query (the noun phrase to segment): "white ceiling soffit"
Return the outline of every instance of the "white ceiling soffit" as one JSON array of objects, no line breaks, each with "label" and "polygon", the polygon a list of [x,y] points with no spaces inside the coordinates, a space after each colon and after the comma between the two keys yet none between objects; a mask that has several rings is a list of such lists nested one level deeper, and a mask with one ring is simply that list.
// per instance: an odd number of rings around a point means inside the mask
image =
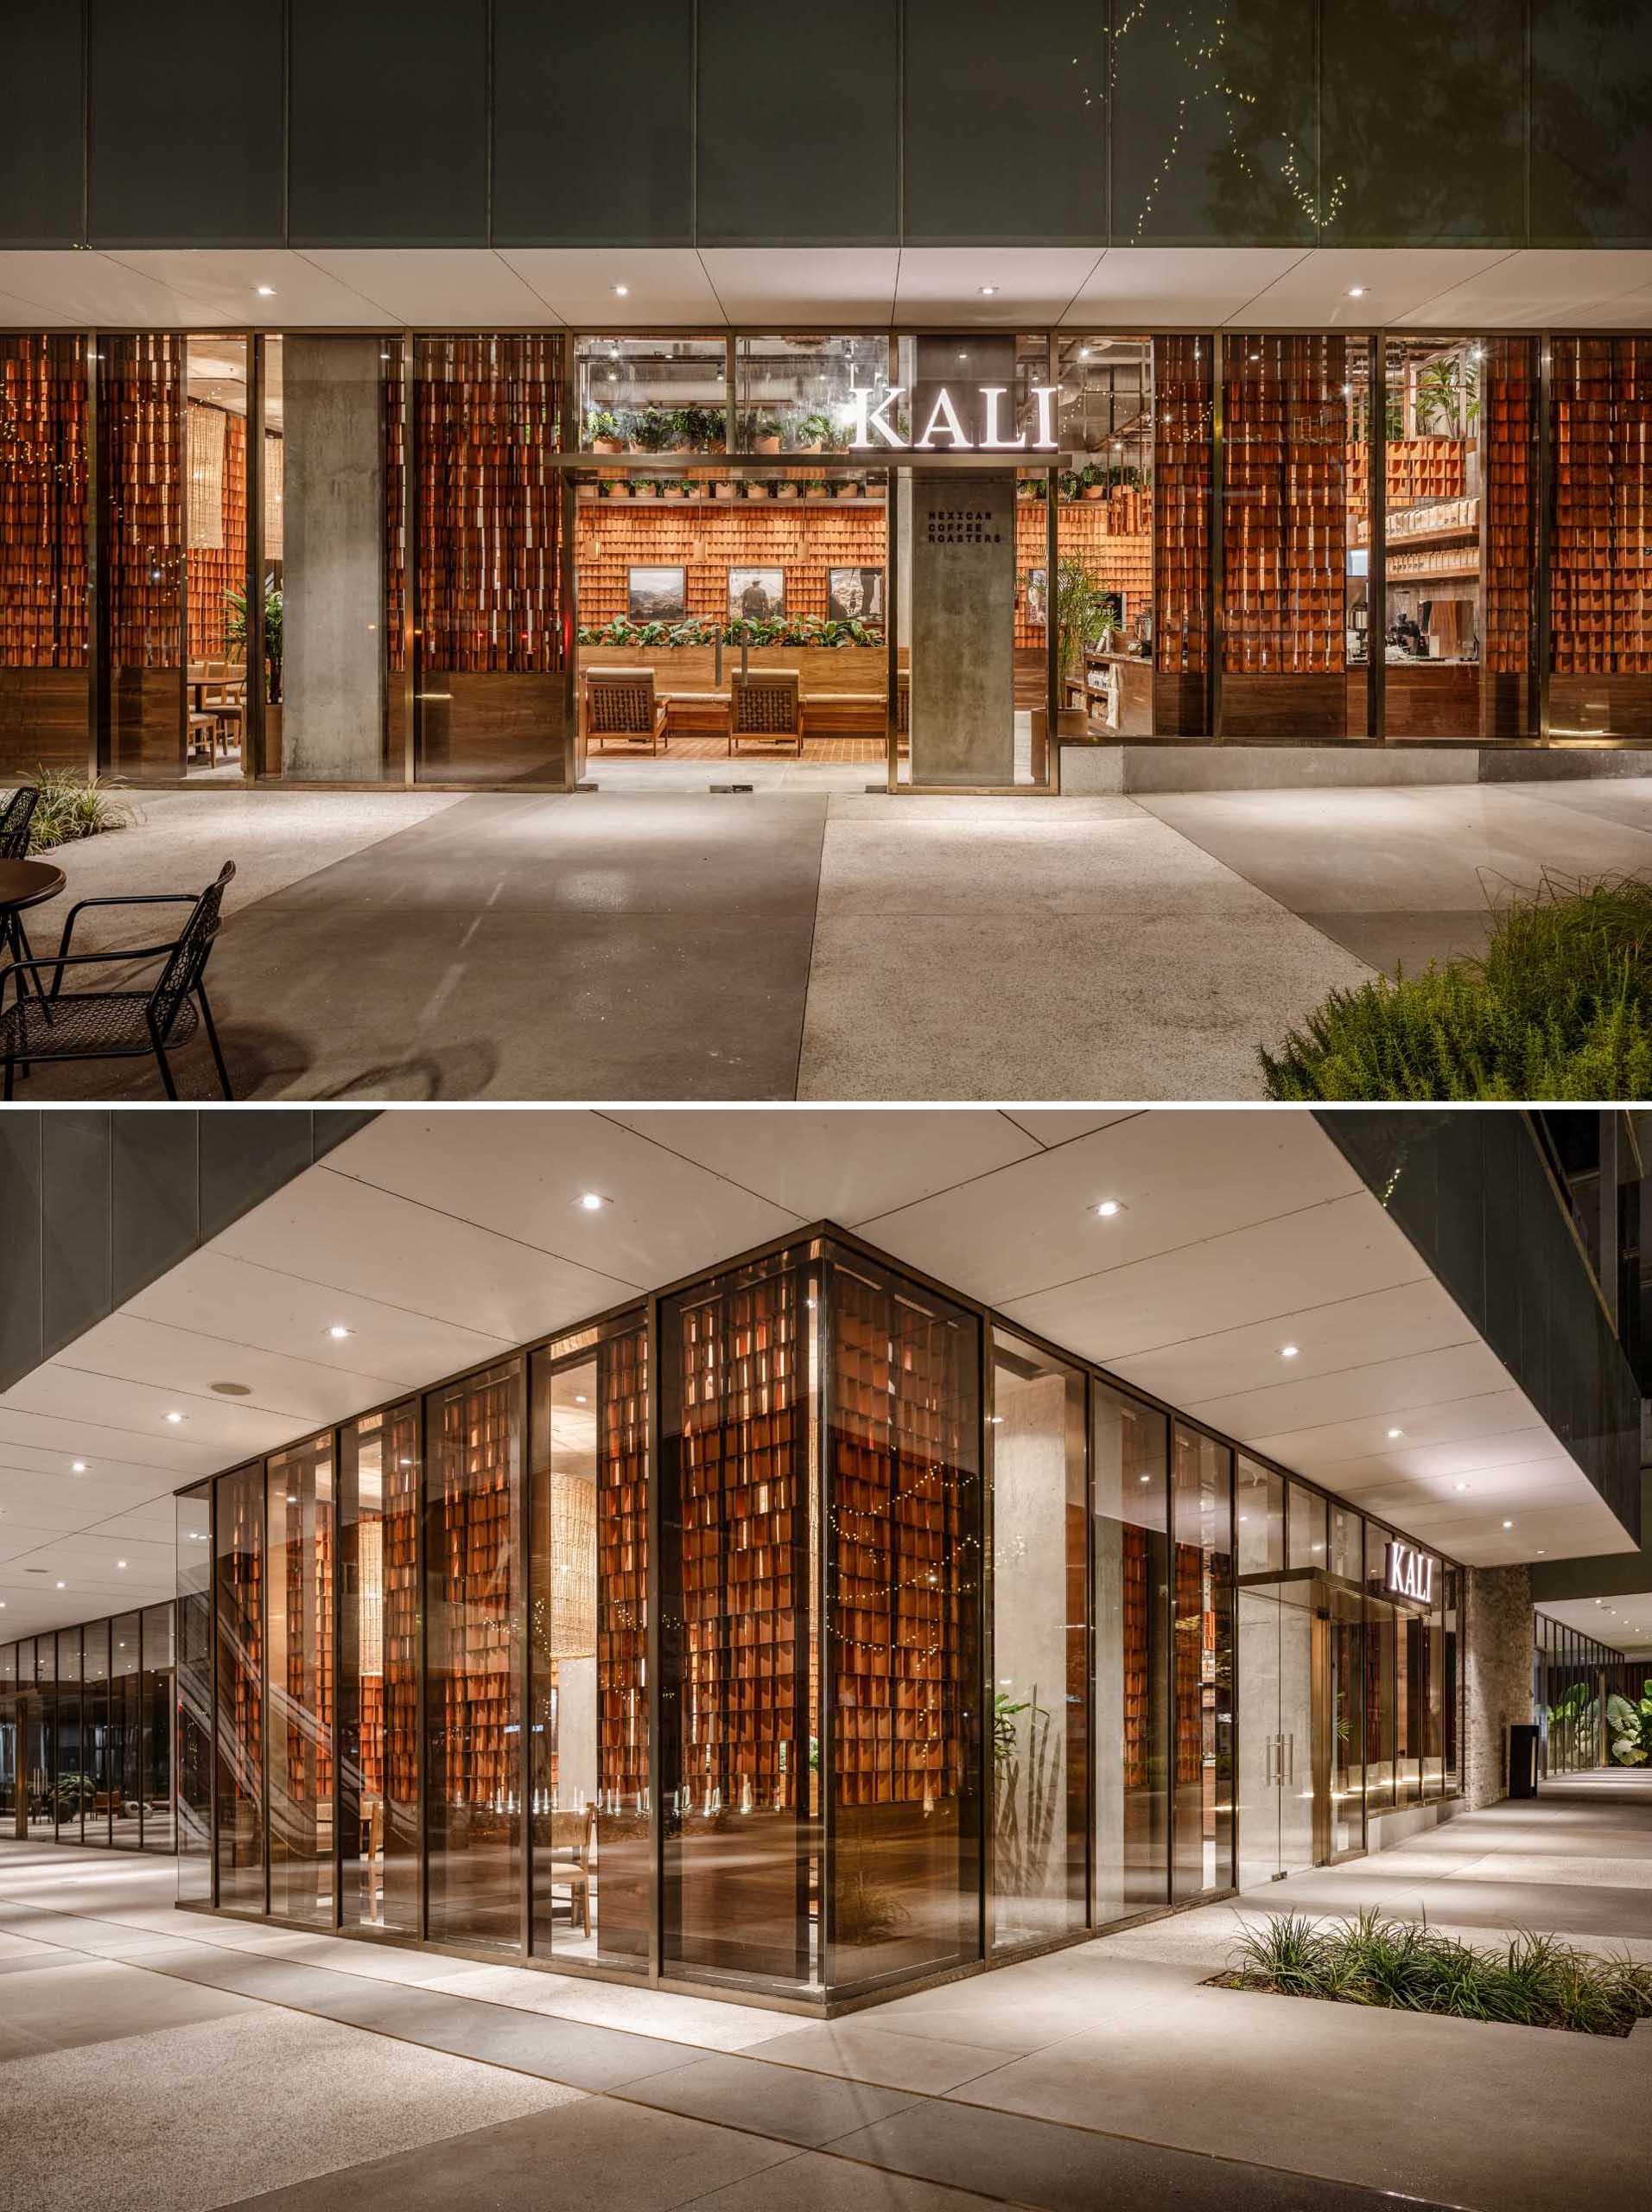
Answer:
[{"label": "white ceiling soffit", "polygon": [[1652,326],[1652,251],[1231,247],[897,247],[779,249],[509,247],[0,251],[0,317],[13,327],[390,328],[762,327],[795,331],[893,323],[915,327],[1144,330],[1169,327],[1495,329],[1503,327]]},{"label": "white ceiling soffit", "polygon": [[1652,1592],[1615,1595],[1604,1599],[1587,1599],[1538,1602],[1537,1610],[1548,1619],[1555,1620],[1630,1656],[1652,1658]]},{"label": "white ceiling soffit", "polygon": [[719,1109],[683,1111],[398,1111],[380,1116],[3,1395],[0,1409],[0,1639],[169,1594],[171,1491],[188,1480],[250,1458],[824,1217],[862,1230],[870,1242],[1473,1564],[1621,1552],[1633,1548],[1592,1487],[1337,1150],[1306,1112]]}]

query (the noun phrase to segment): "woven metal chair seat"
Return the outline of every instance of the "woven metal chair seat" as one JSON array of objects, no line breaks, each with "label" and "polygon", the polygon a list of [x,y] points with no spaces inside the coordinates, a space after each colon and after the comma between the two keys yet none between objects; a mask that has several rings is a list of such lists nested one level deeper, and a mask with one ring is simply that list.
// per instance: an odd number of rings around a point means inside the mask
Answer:
[{"label": "woven metal chair seat", "polygon": [[[153,1046],[145,1014],[153,995],[149,992],[75,994],[46,1001],[32,995],[12,1003],[0,1016],[0,1053],[21,1060],[47,1060],[52,1058],[148,1053]],[[194,1002],[187,1001],[179,1007],[165,1041],[168,1046],[187,1043],[200,1024]]]}]

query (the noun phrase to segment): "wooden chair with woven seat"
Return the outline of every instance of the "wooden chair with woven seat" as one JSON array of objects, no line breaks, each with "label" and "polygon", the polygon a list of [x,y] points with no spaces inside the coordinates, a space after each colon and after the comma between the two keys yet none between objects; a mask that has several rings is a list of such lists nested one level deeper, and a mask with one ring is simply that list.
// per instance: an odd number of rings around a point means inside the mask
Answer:
[{"label": "wooden chair with woven seat", "polygon": [[566,1891],[569,1923],[588,1936],[591,1934],[591,1886],[595,1859],[596,1812],[594,1804],[582,1810],[555,1811],[550,1815],[550,1850],[542,1857],[540,1878],[554,1913],[562,1903],[559,1892]]},{"label": "wooden chair with woven seat", "polygon": [[[3,1099],[13,1100],[16,1073],[40,1062],[154,1057],[168,1100],[178,1097],[167,1051],[187,1043],[204,1024],[225,1100],[233,1096],[205,988],[205,969],[219,926],[224,893],[236,870],[227,861],[215,880],[197,894],[147,894],[84,899],[70,910],[56,955],[12,962],[0,971],[0,1063],[3,1063]],[[176,937],[162,943],[73,954],[70,949],[75,922],[90,907],[187,906],[191,912]],[[162,961],[156,980],[147,987],[63,991],[64,972],[70,968],[127,968]]]},{"label": "wooden chair with woven seat", "polygon": [[618,748],[654,755],[668,747],[666,703],[657,699],[654,671],[649,667],[593,668],[585,672],[584,701],[588,747],[601,752]]},{"label": "wooden chair with woven seat", "polygon": [[732,675],[728,750],[730,758],[745,752],[785,751],[801,757],[803,747],[799,673],[795,670],[769,670],[761,671],[736,671]]}]

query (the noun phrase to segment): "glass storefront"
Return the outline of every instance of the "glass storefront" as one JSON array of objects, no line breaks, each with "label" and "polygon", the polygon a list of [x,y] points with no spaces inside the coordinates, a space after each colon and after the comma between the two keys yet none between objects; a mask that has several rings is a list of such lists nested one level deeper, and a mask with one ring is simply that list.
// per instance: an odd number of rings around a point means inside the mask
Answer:
[{"label": "glass storefront", "polygon": [[[1608,334],[924,332],[840,333],[11,334],[0,338],[0,770],[83,766],[133,781],[573,785],[612,756],[858,761],[896,784],[1055,789],[1061,740],[1652,741],[1652,340]],[[929,569],[966,556],[980,598],[960,644]],[[964,763],[941,745],[972,701],[982,725]]]},{"label": "glass storefront", "polygon": [[1610,1763],[1606,1713],[1608,1698],[1615,1693],[1637,1700],[1649,1668],[1638,1662],[1630,1667],[1619,1649],[1606,1646],[1581,1630],[1538,1611],[1534,1617],[1534,1710],[1539,1726],[1539,1771],[1542,1777],[1579,1772]]},{"label": "glass storefront", "polygon": [[173,1704],[175,1681],[175,1608],[170,1602],[0,1647],[0,1835],[165,1854],[175,1851]]},{"label": "glass storefront", "polygon": [[[820,1228],[179,1494],[176,1652],[180,1901],[358,1934],[383,1934],[592,1974],[756,1991],[816,2007],[1001,1960],[1363,1847],[1370,1814],[1455,1786],[1457,1573],[1294,1478],[834,1231]],[[109,1827],[129,1760],[123,1621],[56,1646],[46,1676],[33,1643],[0,1655],[0,1790],[45,1818],[38,1714],[49,1682],[60,1735],[91,1775],[86,1818]],[[1429,1565],[1426,1599],[1395,1583],[1394,1545]],[[146,1772],[152,1685],[133,1704]]]}]

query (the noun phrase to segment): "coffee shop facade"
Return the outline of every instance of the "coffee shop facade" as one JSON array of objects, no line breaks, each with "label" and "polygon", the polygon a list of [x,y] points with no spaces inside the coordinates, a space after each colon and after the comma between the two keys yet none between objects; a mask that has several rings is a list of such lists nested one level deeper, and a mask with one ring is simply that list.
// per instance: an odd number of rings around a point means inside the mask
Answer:
[{"label": "coffee shop facade", "polygon": [[1471,1577],[1448,1560],[825,1223],[188,1488],[177,1497],[177,1831],[184,1906],[819,2012],[862,2005],[1382,1845],[1445,1815],[1459,1789]]},{"label": "coffee shop facade", "polygon": [[1599,747],[1652,743],[1652,337],[1605,331],[891,331],[634,330],[595,332],[17,331],[0,337],[0,776],[55,766],[127,781],[580,787],[615,761],[849,760],[889,788],[1060,789],[1064,761],[1108,743]]}]

